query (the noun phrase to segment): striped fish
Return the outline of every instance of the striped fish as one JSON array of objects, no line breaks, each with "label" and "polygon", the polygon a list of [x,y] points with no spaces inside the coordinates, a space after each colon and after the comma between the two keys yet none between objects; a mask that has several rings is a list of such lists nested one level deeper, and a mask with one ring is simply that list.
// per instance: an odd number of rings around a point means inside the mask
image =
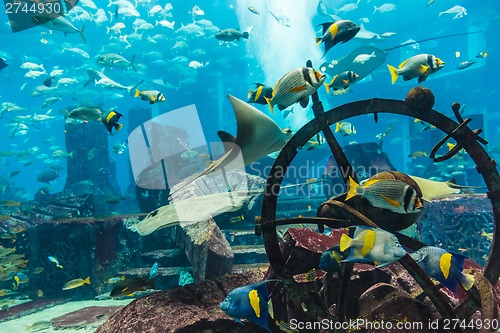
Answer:
[{"label": "striped fish", "polygon": [[355,196],[358,195],[362,196],[368,200],[372,206],[389,210],[395,212],[403,214],[414,213],[423,209],[422,199],[417,196],[415,189],[405,182],[398,180],[387,179],[379,180],[368,180],[362,185],[357,184],[351,177],[349,180],[349,190],[345,200],[346,201]]},{"label": "striped fish", "polygon": [[410,79],[418,78],[418,83],[421,83],[425,81],[429,75],[434,73],[443,68],[445,64],[441,59],[433,55],[429,54],[420,54],[409,58],[400,64],[398,68],[396,68],[390,65],[387,65],[391,74],[393,84],[396,82],[397,78],[401,75],[405,81],[412,80]]},{"label": "striped fish", "polygon": [[300,102],[300,104],[304,109],[307,105],[309,100],[309,96],[313,94],[323,83],[325,81],[326,75],[310,67],[301,67],[290,71],[281,78],[276,84],[273,89],[272,99],[265,97],[272,113],[275,105],[277,105],[280,111],[285,109],[295,103]]},{"label": "striped fish", "polygon": [[335,75],[330,83],[331,84],[325,84],[326,90],[328,94],[332,88],[335,91],[345,89],[347,89],[350,85],[352,83],[360,76],[352,71],[345,71],[341,73],[336,75]]}]

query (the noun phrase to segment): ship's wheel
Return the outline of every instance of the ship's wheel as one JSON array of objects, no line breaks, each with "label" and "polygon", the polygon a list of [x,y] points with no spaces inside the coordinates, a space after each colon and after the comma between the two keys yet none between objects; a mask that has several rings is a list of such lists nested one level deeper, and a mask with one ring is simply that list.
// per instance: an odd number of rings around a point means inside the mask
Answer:
[{"label": "ship's wheel", "polygon": [[[332,228],[340,228],[357,225],[379,226],[365,215],[340,201],[334,201],[347,218],[340,219],[320,217],[312,218],[293,218],[276,220],[276,210],[279,190],[284,177],[299,149],[318,134],[322,132],[340,169],[346,170],[346,178],[350,175],[356,180],[356,175],[331,131],[330,126],[356,116],[373,114],[376,122],[381,113],[402,115],[423,120],[445,133],[445,137],[434,148],[430,155],[435,162],[444,161],[464,149],[476,164],[476,169],[483,177],[488,189],[488,197],[491,201],[495,226],[491,250],[484,271],[483,277],[476,277],[475,286],[470,290],[466,299],[458,307],[453,307],[416,262],[408,254],[399,261],[414,278],[434,304],[443,319],[467,320],[481,307],[483,319],[497,320],[496,308],[493,287],[498,281],[500,274],[500,230],[498,226],[500,219],[500,178],[496,165],[482,146],[486,141],[478,136],[483,130],[472,130],[467,126],[471,119],[462,119],[457,102],[452,106],[457,122],[433,109],[434,97],[431,91],[425,88],[416,87],[407,96],[406,101],[376,98],[348,103],[325,112],[316,92],[312,95],[315,118],[306,124],[295,134],[281,151],[272,167],[267,181],[263,199],[262,216],[256,219],[256,235],[262,235],[272,271],[272,277],[281,280],[288,299],[298,308],[306,306],[304,318],[313,321],[323,318],[338,321],[346,320],[344,313],[347,289],[354,264],[343,264],[340,274],[341,280],[335,314],[331,314],[325,306],[311,301],[310,296],[303,292],[289,272],[279,246],[279,242],[276,226],[300,223],[317,224],[320,230],[326,225]],[[415,251],[425,245],[395,232],[401,244]],[[456,146],[445,155],[436,157],[437,150],[451,138],[456,141]],[[307,67],[313,67],[309,61]]]}]

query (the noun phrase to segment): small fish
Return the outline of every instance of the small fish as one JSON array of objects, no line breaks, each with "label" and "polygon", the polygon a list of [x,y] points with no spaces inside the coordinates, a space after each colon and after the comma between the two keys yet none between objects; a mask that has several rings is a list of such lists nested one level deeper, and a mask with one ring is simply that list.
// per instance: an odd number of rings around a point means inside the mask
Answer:
[{"label": "small fish", "polygon": [[12,200],[2,200],[4,201],[0,201],[0,206],[3,207],[18,207],[22,204],[20,202]]},{"label": "small fish", "polygon": [[248,10],[253,13],[257,15],[260,15],[260,13],[258,9],[254,7],[248,7]]},{"label": "small fish", "polygon": [[421,267],[428,274],[437,280],[453,292],[455,292],[458,284],[460,283],[466,291],[467,290],[471,289],[474,283],[474,279],[473,275],[463,273],[465,256],[457,253],[452,253],[440,248],[432,246],[426,246],[411,254],[410,255]]},{"label": "small fish", "polygon": [[277,15],[272,12],[268,10],[267,12],[271,14],[275,19],[277,22],[283,26],[287,27],[291,27],[291,22],[289,18],[285,16],[281,15]]},{"label": "small fish", "polygon": [[25,326],[25,331],[32,332],[40,331],[42,330],[49,329],[52,325],[50,321],[38,321],[29,326]]},{"label": "small fish", "polygon": [[481,235],[479,236],[484,237],[489,240],[493,240],[493,233],[487,233],[483,230],[481,230]]},{"label": "small fish", "polygon": [[52,85],[55,81],[55,77],[50,77],[46,79],[43,82],[43,84],[47,87],[51,87]]},{"label": "small fish", "polygon": [[244,221],[244,215],[239,216],[231,217],[229,220],[230,223],[236,223],[242,221]]},{"label": "small fish", "polygon": [[196,151],[190,150],[188,150],[181,153],[180,158],[184,160],[189,160],[197,157],[200,154]]},{"label": "small fish", "polygon": [[60,149],[55,151],[52,154],[53,157],[62,158],[73,158],[73,152],[69,153]]},{"label": "small fish", "polygon": [[154,279],[158,274],[158,271],[159,265],[156,261],[151,268],[150,270],[149,277],[150,280]]},{"label": "small fish", "polygon": [[127,148],[125,143],[120,143],[122,144],[115,144],[112,148],[113,153],[116,154],[123,154],[123,153],[125,150]]},{"label": "small fish", "polygon": [[90,276],[85,279],[78,278],[67,282],[62,288],[62,290],[68,290],[77,288],[82,286],[85,284],[89,284],[90,286]]},{"label": "small fish", "polygon": [[488,53],[483,51],[481,52],[479,52],[476,56],[476,58],[486,58],[488,55]]},{"label": "small fish", "polygon": [[117,204],[121,202],[122,198],[120,196],[114,195],[110,195],[106,197],[104,201],[109,204]]},{"label": "small fish", "polygon": [[137,88],[134,97],[138,97],[140,96],[143,101],[146,101],[150,103],[148,104],[153,104],[163,102],[165,101],[165,96],[160,92],[156,90],[145,90],[141,92]]},{"label": "small fish", "polygon": [[386,3],[377,8],[375,5],[374,8],[373,14],[375,14],[377,11],[381,13],[392,11],[396,10],[396,5],[390,3]]},{"label": "small fish", "polygon": [[114,277],[107,280],[107,283],[110,284],[115,284],[123,280],[125,280],[125,276],[120,276],[122,277]]},{"label": "small fish", "polygon": [[461,56],[461,52],[460,51],[456,51],[455,54],[455,58],[459,58]]},{"label": "small fish", "polygon": [[467,15],[467,12],[465,8],[461,6],[457,5],[443,12],[438,13],[440,18],[443,14],[455,14],[453,20],[460,18],[461,18]]},{"label": "small fish", "polygon": [[356,63],[363,64],[368,61],[372,58],[376,57],[375,52],[374,50],[371,54],[359,54],[353,61],[353,63]]},{"label": "small fish", "polygon": [[238,41],[242,38],[244,39],[248,39],[252,30],[254,26],[250,26],[243,32],[241,32],[235,29],[228,29],[220,30],[215,36],[216,39],[222,42],[227,42]]},{"label": "small fish", "polygon": [[428,156],[426,152],[420,151],[415,151],[417,152],[413,152],[408,155],[409,158],[426,157]]},{"label": "small fish", "polygon": [[466,60],[468,61],[464,61],[460,63],[457,67],[457,69],[465,69],[473,65],[478,62],[475,60]]},{"label": "small fish", "polygon": [[323,28],[323,37],[316,37],[316,44],[319,45],[324,42],[325,50],[322,59],[330,49],[337,44],[341,42],[345,43],[352,39],[360,31],[361,27],[357,26],[354,22],[348,20],[342,20],[334,22],[329,22],[320,24]]},{"label": "small fish", "polygon": [[87,155],[87,159],[90,160],[91,160],[95,157],[95,153],[96,149],[95,147],[93,148],[92,149],[88,151]]},{"label": "small fish", "polygon": [[325,85],[327,93],[329,93],[331,88],[335,91],[341,90],[345,90],[349,88],[351,84],[355,82],[359,77],[359,75],[352,71],[345,71],[340,74],[335,75],[330,83]]},{"label": "small fish", "polygon": [[257,89],[253,90],[249,90],[248,93],[247,97],[248,99],[247,103],[253,103],[265,105],[267,104],[266,98],[270,99],[271,97],[272,99],[273,88],[260,83],[255,83]]},{"label": "small fish", "polygon": [[61,266],[57,258],[53,256],[48,256],[48,260],[56,265],[57,268],[63,269],[63,268],[62,264]]},{"label": "small fish", "polygon": [[246,319],[253,322],[267,330],[270,331],[268,319],[274,316],[272,309],[272,302],[270,299],[266,286],[270,281],[266,280],[261,282],[237,288],[231,291],[224,300],[220,303],[219,308],[238,322],[242,319]]},{"label": "small fish", "polygon": [[401,74],[402,78],[406,81],[410,80],[418,77],[418,83],[422,83],[426,80],[428,76],[438,71],[444,67],[445,63],[439,58],[433,55],[429,54],[419,54],[408,59],[401,63],[398,69],[390,65],[387,65],[389,69],[392,79],[393,85]]},{"label": "small fish", "polygon": [[344,251],[350,247],[350,251],[346,259],[340,262],[367,262],[376,263],[378,268],[397,261],[407,253],[393,234],[382,229],[357,226],[352,239],[347,234],[342,234],[340,242],[340,251]]},{"label": "small fish", "polygon": [[340,271],[340,266],[339,264],[343,259],[339,246],[334,246],[323,253],[320,258],[319,267],[322,270],[328,273],[332,274]]},{"label": "small fish", "polygon": [[112,134],[112,129],[115,128],[115,133],[121,130],[121,129],[123,125],[119,123],[118,122],[121,117],[123,117],[123,115],[115,111],[110,111],[106,116],[102,118],[102,121],[105,126],[110,134]]},{"label": "small fish", "polygon": [[275,321],[276,325],[282,331],[286,333],[299,333],[299,330],[293,328],[291,323],[287,323],[283,321]]},{"label": "small fish", "polygon": [[368,200],[372,206],[385,209],[402,214],[408,214],[417,212],[422,210],[423,205],[420,197],[417,197],[416,191],[408,183],[398,180],[386,179],[368,180],[362,185],[357,184],[352,178],[349,178],[349,190],[345,200],[348,200],[357,195],[361,196]]},{"label": "small fish", "polygon": [[155,289],[154,280],[147,280],[143,278],[130,278],[117,282],[116,284],[110,293],[110,297],[117,297],[121,296],[130,295],[137,291],[142,291],[148,289]]},{"label": "small fish", "polygon": [[344,122],[340,123],[336,123],[335,133],[340,132],[343,136],[347,136],[356,134],[356,130],[354,126],[349,122]]},{"label": "small fish", "polygon": [[313,268],[311,270],[305,273],[305,277],[304,278],[305,282],[312,282],[316,280],[316,270],[317,269]]}]

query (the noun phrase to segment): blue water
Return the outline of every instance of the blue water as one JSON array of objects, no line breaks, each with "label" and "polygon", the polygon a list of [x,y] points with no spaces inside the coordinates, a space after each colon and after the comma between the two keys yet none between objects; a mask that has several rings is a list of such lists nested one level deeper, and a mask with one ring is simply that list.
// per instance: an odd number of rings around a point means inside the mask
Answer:
[{"label": "blue water", "polygon": [[[499,3],[495,0],[477,2],[469,0],[456,1],[438,0],[431,6],[426,7],[427,0],[393,1],[397,9],[385,13],[373,12],[375,6],[381,6],[385,2],[360,0],[357,9],[347,12],[335,11],[352,1],[324,1],[329,13],[338,15],[359,25],[365,17],[365,28],[380,35],[386,32],[396,32],[395,36],[377,42],[356,39],[337,45],[322,60],[323,46],[315,46],[314,37],[320,35],[316,25],[331,20],[317,13],[317,1],[267,1],[268,10],[290,18],[291,27],[282,26],[267,12],[265,1],[229,1],[219,0],[214,2],[172,1],[171,17],[164,18],[175,22],[174,30],[154,24],[163,18],[160,14],[149,16],[148,11],[160,1],[141,3],[137,6],[140,17],[153,25],[153,29],[143,31],[140,39],[128,38],[128,44],[106,29],[118,22],[125,24],[120,36],[132,35],[135,17],[120,16],[109,21],[116,7],[104,1],[94,1],[98,8],[104,9],[108,20],[98,25],[89,15],[88,19],[77,19],[73,11],[67,17],[78,29],[85,25],[86,44],[77,33],[66,35],[40,27],[12,34],[8,19],[3,10],[0,14],[0,55],[10,65],[0,72],[0,103],[11,102],[28,109],[15,113],[6,112],[0,120],[3,127],[0,138],[2,152],[27,152],[25,157],[8,156],[0,158],[0,175],[5,178],[14,170],[21,170],[20,174],[10,180],[15,186],[26,191],[5,199],[29,200],[42,183],[36,182],[36,173],[49,168],[43,160],[52,159],[63,168],[58,179],[52,183],[52,193],[64,188],[65,160],[52,157],[51,146],[57,145],[64,150],[64,117],[61,112],[68,107],[82,104],[100,106],[103,110],[116,109],[128,119],[131,107],[153,108],[153,116],[192,104],[196,106],[207,141],[219,141],[215,133],[220,129],[235,134],[236,128],[234,115],[225,95],[230,94],[245,100],[248,90],[255,81],[272,86],[289,70],[304,65],[309,58],[317,68],[322,62],[341,58],[359,46],[370,45],[383,49],[398,45],[409,40],[419,40],[452,34],[481,31],[474,34],[420,43],[416,46],[402,48],[389,52],[386,62],[365,79],[353,85],[350,93],[330,97],[322,87],[318,91],[326,109],[357,100],[376,97],[403,99],[408,90],[418,85],[416,80],[404,82],[400,79],[392,86],[386,64],[397,65],[409,57],[421,53],[434,54],[446,62],[445,68],[428,78],[423,86],[430,88],[436,96],[435,109],[451,116],[451,103],[456,101],[466,105],[466,115],[483,121],[478,123],[493,148],[498,133],[496,103],[499,48],[497,42]],[[381,116],[377,125],[370,116],[350,120],[357,129],[357,135],[339,138],[340,143],[376,141],[375,135],[385,131],[390,124],[393,130],[382,145],[396,168],[406,172],[408,164],[421,163],[406,158],[411,152],[419,150],[428,152],[441,135],[431,133],[436,140],[408,140],[414,124],[412,119],[393,116]],[[119,53],[129,60],[134,56],[138,70],[115,68],[106,68],[104,74],[125,86],[132,86],[141,80],[163,80],[180,89],[158,88],[166,97],[166,102],[152,106],[119,90],[106,90],[92,84],[84,88],[87,69],[102,70],[95,60],[97,55],[110,52]],[[26,71],[19,66],[26,61],[42,64],[48,73],[56,68],[65,70],[61,77],[74,78],[79,82],[38,97],[29,96],[30,91],[49,76],[45,75],[32,79],[23,77]],[[296,131],[313,117],[310,105],[305,109],[295,105],[295,113],[284,120],[277,110],[272,116],[267,106],[257,105],[259,109],[271,117],[282,127],[289,127]],[[38,123],[26,123],[28,130],[25,135],[9,137],[13,117],[21,115],[45,114],[49,109],[54,119]],[[249,39],[221,44],[213,35],[220,29],[233,28],[243,31],[251,25],[255,26]],[[117,165],[117,178],[123,191],[129,186],[128,166],[129,160],[128,151],[120,155],[109,153]],[[126,141],[133,128],[129,128],[123,119],[124,129],[109,138],[109,147]],[[439,14],[456,5],[465,6],[468,16],[453,20],[453,15]],[[50,108],[41,109],[42,102],[51,95],[63,98]],[[464,70],[456,70],[458,63],[470,59],[478,60],[476,64]],[[67,51],[62,48],[78,48],[88,53],[89,58]],[[185,34],[178,30],[187,25],[196,25],[196,32]],[[205,15],[194,16],[190,13],[194,5],[199,5]],[[187,66],[193,60],[205,64],[196,70]],[[188,46],[179,50],[172,49],[179,40]],[[249,5],[258,8],[261,15],[255,15],[248,10]],[[156,88],[146,81],[139,89],[144,90]],[[480,52],[487,52],[489,57],[482,59],[474,58]],[[82,6],[83,11],[95,15],[97,10]],[[34,161],[29,167],[19,165],[26,160]],[[36,158],[41,154],[48,154],[46,159]],[[422,132],[422,137],[428,137],[428,132]],[[79,10],[80,17],[85,17],[85,13]],[[461,57],[454,58],[458,50]],[[19,90],[26,83],[25,90]]]}]

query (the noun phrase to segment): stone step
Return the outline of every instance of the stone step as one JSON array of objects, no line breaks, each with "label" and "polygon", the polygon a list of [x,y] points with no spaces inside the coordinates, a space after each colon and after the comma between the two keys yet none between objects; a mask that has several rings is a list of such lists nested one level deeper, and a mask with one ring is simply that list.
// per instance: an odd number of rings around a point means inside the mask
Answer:
[{"label": "stone step", "polygon": [[238,246],[234,246],[232,247],[234,254],[234,265],[243,264],[268,263],[268,259],[267,255],[265,251],[264,245],[240,245]]},{"label": "stone step", "polygon": [[182,249],[175,248],[173,249],[156,250],[150,252],[142,253],[141,257],[145,265],[152,265],[157,261],[160,267],[180,267],[189,266],[189,262],[187,257]]},{"label": "stone step", "polygon": [[[159,267],[158,274],[155,279],[155,289],[159,290],[163,290],[170,289],[174,287],[178,286],[180,272],[184,269],[192,274],[192,267]],[[126,270],[118,272],[117,276],[125,276],[125,278],[136,277],[144,277],[149,278],[150,267],[141,267],[139,268],[133,268]]]},{"label": "stone step", "polygon": [[224,236],[231,246],[250,245],[263,245],[263,240],[261,236],[256,236],[254,229],[243,230],[239,229],[226,229],[228,230],[223,230]]}]

